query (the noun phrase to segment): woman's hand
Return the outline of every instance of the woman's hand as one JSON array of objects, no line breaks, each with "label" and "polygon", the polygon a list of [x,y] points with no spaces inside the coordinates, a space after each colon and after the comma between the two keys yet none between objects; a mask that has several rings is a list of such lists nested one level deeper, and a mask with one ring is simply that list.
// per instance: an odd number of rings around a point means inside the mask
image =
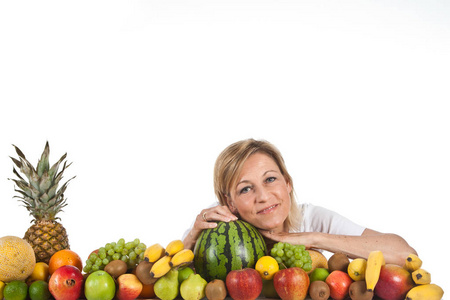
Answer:
[{"label": "woman's hand", "polygon": [[228,207],[229,206],[223,206],[220,205],[202,210],[199,215],[197,215],[195,223],[193,228],[202,230],[204,229],[213,228],[217,226],[217,222],[221,221],[226,222],[235,221],[238,219],[237,216],[232,213]]},{"label": "woman's hand", "polygon": [[272,231],[259,229],[260,233],[262,234],[266,241],[266,243],[269,249],[272,248],[273,244],[280,242],[286,242],[295,245],[303,244],[307,250],[308,249],[311,248],[312,245],[310,241],[313,233],[298,233],[278,232],[276,233]]},{"label": "woman's hand", "polygon": [[322,249],[333,253],[340,252],[345,253],[348,257],[353,259],[358,257],[367,258],[371,251],[376,250],[382,251],[385,258],[386,263],[391,263],[401,265],[410,253],[418,254],[412,247],[408,245],[406,241],[398,235],[386,233],[382,233],[366,228],[362,235],[339,235],[317,232],[289,233],[284,232],[276,233],[264,230],[260,230],[262,235],[273,244],[277,242],[287,242],[291,244],[300,244],[305,245],[306,249]]},{"label": "woman's hand", "polygon": [[184,240],[185,248],[193,249],[195,243],[203,229],[208,229],[217,227],[217,222],[221,221],[226,222],[235,221],[239,218],[231,212],[228,206],[223,206],[219,205],[210,208],[204,209],[197,215],[195,222],[191,230]]}]

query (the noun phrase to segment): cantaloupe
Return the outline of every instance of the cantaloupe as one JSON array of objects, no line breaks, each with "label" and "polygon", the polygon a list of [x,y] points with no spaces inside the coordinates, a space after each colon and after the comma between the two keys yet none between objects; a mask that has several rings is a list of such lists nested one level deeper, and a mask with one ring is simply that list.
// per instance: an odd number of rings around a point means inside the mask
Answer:
[{"label": "cantaloupe", "polygon": [[306,273],[310,274],[315,268],[324,268],[328,269],[328,261],[326,257],[320,252],[315,250],[310,249],[308,250],[307,250],[310,255],[312,262],[312,269],[308,272]]},{"label": "cantaloupe", "polygon": [[30,244],[23,239],[15,236],[7,236],[0,238],[0,281],[7,282],[15,280],[24,280],[32,274],[36,263],[35,254]]}]

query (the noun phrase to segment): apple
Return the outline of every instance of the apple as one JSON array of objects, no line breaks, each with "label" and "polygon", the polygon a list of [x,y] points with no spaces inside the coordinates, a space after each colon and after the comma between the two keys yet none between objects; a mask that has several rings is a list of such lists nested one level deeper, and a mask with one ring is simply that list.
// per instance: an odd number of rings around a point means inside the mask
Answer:
[{"label": "apple", "polygon": [[273,282],[275,289],[279,297],[283,300],[301,300],[305,299],[309,288],[310,280],[308,274],[302,269],[298,267],[293,267],[289,268],[280,270],[274,275]]},{"label": "apple", "polygon": [[112,300],[114,297],[116,289],[114,279],[106,271],[99,270],[90,274],[87,278],[85,284],[85,296],[87,300]]},{"label": "apple", "polygon": [[408,291],[414,287],[414,283],[411,274],[405,269],[397,265],[393,264],[387,264],[381,267],[380,275],[374,291],[377,296],[385,300],[400,300],[404,299]]},{"label": "apple", "polygon": [[56,300],[75,300],[80,297],[83,281],[83,276],[81,272],[77,267],[70,265],[62,266],[55,271],[50,278],[49,283],[49,290],[50,292]]},{"label": "apple", "polygon": [[353,281],[349,275],[345,272],[339,270],[335,270],[329,274],[325,281],[328,285],[330,288],[330,297],[336,300],[342,300],[346,298],[349,294],[349,290],[350,286]]},{"label": "apple", "polygon": [[253,300],[257,298],[260,294],[262,290],[262,279],[259,273],[255,269],[251,268],[246,268],[238,270],[233,270],[228,273],[226,277],[226,286],[229,294],[232,299],[236,300]]},{"label": "apple", "polygon": [[138,298],[143,288],[143,285],[139,280],[136,275],[130,273],[126,273],[119,276],[117,279],[118,288],[116,292],[116,298],[119,300],[130,300]]}]

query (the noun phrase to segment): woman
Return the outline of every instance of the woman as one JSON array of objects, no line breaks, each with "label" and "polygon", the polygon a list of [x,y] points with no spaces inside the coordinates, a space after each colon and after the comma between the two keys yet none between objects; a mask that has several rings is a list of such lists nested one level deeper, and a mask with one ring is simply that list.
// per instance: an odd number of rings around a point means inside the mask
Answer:
[{"label": "woman", "polygon": [[239,219],[246,221],[257,227],[269,243],[286,242],[293,244],[302,244],[309,248],[315,248],[333,252],[342,252],[351,258],[361,257],[366,258],[372,250],[381,250],[387,263],[393,263],[403,265],[406,257],[411,253],[417,253],[404,239],[397,235],[381,233],[358,225],[334,212],[321,207],[305,204],[300,206],[295,202],[293,182],[287,170],[280,152],[269,142],[249,139],[232,144],[223,151],[217,159],[214,171],[214,186],[219,205],[202,210],[196,218],[194,225],[187,233],[184,239],[185,246],[192,249],[202,230],[216,227],[218,221],[228,222]]}]

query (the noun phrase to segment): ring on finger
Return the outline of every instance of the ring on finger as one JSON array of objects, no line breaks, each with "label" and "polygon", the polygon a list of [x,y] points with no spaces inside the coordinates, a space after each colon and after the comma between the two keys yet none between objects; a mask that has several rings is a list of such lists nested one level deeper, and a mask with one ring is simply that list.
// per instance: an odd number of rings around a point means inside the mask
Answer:
[{"label": "ring on finger", "polygon": [[206,217],[206,213],[205,211],[202,215],[204,221],[207,222],[208,222],[207,218]]}]

